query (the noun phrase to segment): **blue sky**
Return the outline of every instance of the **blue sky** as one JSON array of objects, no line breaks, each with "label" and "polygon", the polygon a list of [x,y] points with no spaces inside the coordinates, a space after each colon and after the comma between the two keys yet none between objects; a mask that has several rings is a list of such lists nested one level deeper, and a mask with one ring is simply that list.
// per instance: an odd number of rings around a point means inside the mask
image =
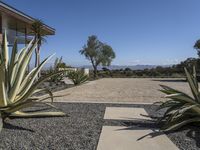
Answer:
[{"label": "blue sky", "polygon": [[130,65],[143,64],[164,65],[177,63],[189,57],[197,57],[196,52],[193,48],[195,41],[200,38],[200,18],[199,12],[200,0],[116,0],[27,0],[5,0],[6,3],[36,18],[42,19],[47,24],[55,28],[56,30],[56,35],[48,38],[48,42],[42,48],[41,54],[43,58],[50,54],[56,52],[57,56],[63,56],[64,61],[68,64],[73,65],[86,65],[90,63],[82,56],[78,52],[86,42],[88,36],[93,34],[98,36],[101,41],[111,45],[116,53],[116,58],[112,64],[115,65]]}]

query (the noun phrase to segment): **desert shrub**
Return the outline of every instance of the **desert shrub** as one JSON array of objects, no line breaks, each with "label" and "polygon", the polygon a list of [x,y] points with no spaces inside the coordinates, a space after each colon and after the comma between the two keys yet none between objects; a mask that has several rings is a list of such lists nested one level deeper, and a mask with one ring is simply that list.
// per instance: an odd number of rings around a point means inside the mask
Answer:
[{"label": "desert shrub", "polygon": [[131,70],[126,70],[125,72],[125,76],[129,77],[133,76],[133,74]]},{"label": "desert shrub", "polygon": [[102,78],[109,77],[110,77],[110,73],[107,71],[99,71],[98,73],[98,77],[104,77]]},{"label": "desert shrub", "polygon": [[67,73],[67,77],[71,80],[73,80],[71,81],[75,84],[73,85],[79,85],[87,81],[88,79],[88,75],[85,75],[83,71],[79,70],[75,71],[70,71]]},{"label": "desert shrub", "polygon": [[173,73],[171,76],[171,77],[176,78],[182,78],[186,76],[183,74],[177,73]]},{"label": "desert shrub", "polygon": [[191,123],[200,122],[200,95],[198,83],[196,79],[196,72],[194,67],[193,71],[193,75],[190,74],[186,68],[185,70],[186,78],[190,87],[193,97],[190,96],[185,93],[164,85],[161,85],[162,89],[160,91],[166,94],[166,98],[167,98],[171,99],[164,102],[160,102],[162,103],[157,110],[166,109],[166,111],[162,117],[157,120],[160,122],[164,122],[164,124],[161,129],[162,130],[167,131],[171,130],[175,130],[187,124]]},{"label": "desert shrub", "polygon": [[104,78],[113,77],[112,74],[112,70],[109,69],[105,67],[102,67],[102,70],[99,70],[98,73],[98,77],[99,77],[102,78],[100,77]]},{"label": "desert shrub", "polygon": [[105,71],[109,71],[111,70],[105,67],[102,67],[102,70]]},{"label": "desert shrub", "polygon": [[125,68],[124,71],[127,72],[132,71],[130,68]]},{"label": "desert shrub", "polygon": [[[21,117],[54,116],[62,116],[66,114],[59,112],[23,112],[21,109],[32,106],[36,104],[41,103],[48,104],[42,101],[50,97],[53,101],[53,96],[50,90],[44,89],[38,89],[38,86],[43,82],[49,78],[61,73],[63,72],[57,72],[51,73],[41,78],[37,78],[40,71],[44,65],[52,56],[50,56],[43,61],[39,65],[29,72],[27,72],[27,68],[33,53],[38,44],[38,40],[33,40],[24,48],[17,52],[17,41],[16,39],[12,51],[11,58],[9,55],[7,41],[7,37],[5,32],[4,39],[2,48],[0,52],[0,119],[1,117],[0,127],[2,128],[5,118],[14,117]],[[42,91],[48,92],[49,97],[44,98],[37,96],[32,96],[35,94]]]}]

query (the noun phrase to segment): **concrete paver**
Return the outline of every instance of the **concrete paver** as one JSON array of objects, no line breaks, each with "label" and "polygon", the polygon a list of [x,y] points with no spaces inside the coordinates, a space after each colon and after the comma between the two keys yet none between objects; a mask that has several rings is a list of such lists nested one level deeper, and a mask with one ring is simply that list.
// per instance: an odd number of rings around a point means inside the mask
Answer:
[{"label": "concrete paver", "polygon": [[[153,137],[152,138],[151,133],[155,133],[155,131],[147,126],[146,128],[142,127],[130,126],[132,127],[120,126],[103,126],[99,141],[97,148],[97,150],[150,150],[178,150],[178,149],[174,143],[163,133]],[[143,113],[141,114],[146,114],[146,111],[142,108],[138,108],[116,107],[107,107],[105,112],[104,119],[124,120],[128,120],[133,121],[133,118],[138,119],[145,119],[144,117],[139,114]]]},{"label": "concrete paver", "polygon": [[104,119],[108,119],[121,120],[131,120],[146,119],[146,120],[151,118],[149,118],[145,117],[140,114],[147,115],[146,110],[145,112],[144,108],[140,108],[126,107],[106,107],[106,110],[104,115]]},{"label": "concrete paver", "polygon": [[97,150],[178,150],[178,148],[168,139],[166,135],[162,135],[152,138],[149,136],[146,137],[140,140],[137,140],[143,136],[153,132],[153,131],[149,129],[150,130],[143,129],[145,130],[140,129],[130,130],[126,129],[126,127],[120,126],[103,126],[102,132],[100,138],[98,145]]}]

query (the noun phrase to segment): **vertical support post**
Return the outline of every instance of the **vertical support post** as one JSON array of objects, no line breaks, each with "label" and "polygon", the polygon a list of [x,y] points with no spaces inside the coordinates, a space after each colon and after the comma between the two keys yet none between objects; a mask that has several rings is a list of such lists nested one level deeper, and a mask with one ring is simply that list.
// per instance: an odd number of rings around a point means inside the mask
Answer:
[{"label": "vertical support post", "polygon": [[[16,21],[15,31],[16,33],[15,38],[18,38],[18,27],[17,29],[18,25]],[[13,44],[14,46],[14,43]]]},{"label": "vertical support post", "polygon": [[27,27],[25,25],[25,46],[27,46]]},{"label": "vertical support post", "polygon": [[0,45],[2,45],[3,41],[3,34],[2,21],[2,15],[0,15]]},{"label": "vertical support post", "polygon": [[18,33],[17,24],[16,22],[15,32],[16,30],[16,35],[15,35],[17,39]]},{"label": "vertical support post", "polygon": [[[25,28],[24,32],[25,36],[24,35],[25,41],[25,48],[27,45],[27,41],[28,43],[27,38],[27,28],[25,24]],[[29,73],[30,69],[30,62],[29,62],[27,70]]]}]

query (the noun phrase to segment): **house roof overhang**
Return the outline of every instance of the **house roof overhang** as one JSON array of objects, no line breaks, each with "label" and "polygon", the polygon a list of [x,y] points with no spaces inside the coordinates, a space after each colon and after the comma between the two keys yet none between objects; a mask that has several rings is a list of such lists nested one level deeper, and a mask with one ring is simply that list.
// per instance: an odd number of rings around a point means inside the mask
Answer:
[{"label": "house roof overhang", "polygon": [[[0,12],[6,14],[6,15],[19,21],[24,23],[25,24],[30,27],[32,24],[36,19],[16,9],[11,6],[9,6],[9,5],[2,2],[0,2]],[[45,24],[43,24],[43,29],[46,35],[54,35],[55,33],[55,29]]]}]

